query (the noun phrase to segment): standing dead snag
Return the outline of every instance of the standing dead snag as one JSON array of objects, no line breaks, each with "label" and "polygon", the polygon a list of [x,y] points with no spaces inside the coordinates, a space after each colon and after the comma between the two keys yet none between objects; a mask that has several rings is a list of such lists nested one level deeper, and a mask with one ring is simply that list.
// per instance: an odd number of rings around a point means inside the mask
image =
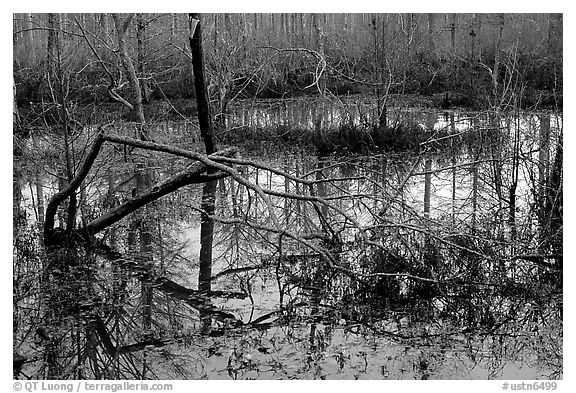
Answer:
[{"label": "standing dead snag", "polygon": [[191,13],[189,17],[190,34],[189,39],[192,55],[192,62],[197,105],[198,109],[198,118],[200,126],[201,135],[205,146],[207,154],[213,154],[216,150],[215,139],[209,103],[210,103],[206,85],[205,78],[202,42],[202,27],[199,14]]},{"label": "standing dead snag", "polygon": [[[206,85],[202,40],[202,25],[198,14],[190,13],[189,18],[190,33],[189,40],[192,56],[192,61],[197,108],[201,134],[207,154],[211,154],[216,151],[216,147],[213,124],[210,109],[210,102]],[[214,180],[204,183],[201,206],[200,255],[199,289],[206,293],[211,293],[212,259],[212,255],[214,231],[214,222],[213,218],[215,211],[215,198],[217,182]],[[203,322],[203,330],[208,330],[211,323],[210,314],[201,311],[201,318]],[[210,176],[212,171],[207,172]]]}]

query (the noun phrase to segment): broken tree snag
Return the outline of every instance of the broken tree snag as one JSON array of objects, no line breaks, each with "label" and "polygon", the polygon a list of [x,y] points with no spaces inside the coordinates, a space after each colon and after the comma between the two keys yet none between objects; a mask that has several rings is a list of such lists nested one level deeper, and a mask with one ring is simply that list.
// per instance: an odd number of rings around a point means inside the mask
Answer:
[{"label": "broken tree snag", "polygon": [[[201,24],[199,14],[189,14],[189,20],[190,34],[189,38],[192,56],[192,62],[199,124],[201,133],[207,154],[211,154],[217,151],[210,107],[210,102],[206,85],[202,43]],[[214,222],[212,217],[215,211],[215,196],[217,184],[215,180],[204,183],[201,204],[202,211],[200,237],[200,261],[199,288],[207,293],[211,292],[211,277]],[[203,329],[209,328],[211,321],[210,314],[203,309],[200,313]],[[207,174],[212,176],[214,169],[210,167]]]},{"label": "broken tree snag", "polygon": [[216,152],[216,147],[213,127],[209,103],[209,98],[205,81],[204,70],[203,50],[202,45],[202,25],[200,19],[200,15],[195,13],[189,13],[189,20],[190,33],[189,40],[191,50],[195,89],[201,135],[205,146],[207,155]]}]

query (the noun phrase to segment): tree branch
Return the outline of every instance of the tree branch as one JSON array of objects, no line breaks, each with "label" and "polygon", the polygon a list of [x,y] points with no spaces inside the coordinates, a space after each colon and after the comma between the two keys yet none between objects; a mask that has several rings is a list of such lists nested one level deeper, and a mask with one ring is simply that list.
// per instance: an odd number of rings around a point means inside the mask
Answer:
[{"label": "tree branch", "polygon": [[46,213],[44,224],[44,240],[47,245],[50,244],[50,234],[54,228],[55,216],[59,205],[67,198],[75,192],[86,177],[99,153],[102,144],[105,140],[104,135],[100,133],[95,139],[90,150],[87,155],[80,169],[76,175],[65,188],[54,195],[47,204]]},{"label": "tree branch", "polygon": [[116,92],[117,83],[114,77],[99,54],[94,47],[88,38],[84,29],[80,23],[75,19],[76,24],[82,32],[82,36],[88,45],[93,54],[95,55],[99,63],[102,67],[104,71],[107,75],[109,79],[109,85],[107,86],[107,90],[110,97],[116,101],[121,103],[132,111],[134,108],[132,104],[122,97]]},{"label": "tree branch", "polygon": [[[44,238],[46,246],[51,244],[51,235],[54,229],[55,217],[59,205],[76,191],[85,179],[93,165],[100,151],[102,145],[105,141],[137,147],[149,150],[164,152],[186,157],[200,162],[186,170],[152,188],[148,193],[133,199],[116,208],[107,214],[89,223],[85,229],[91,234],[95,233],[116,222],[131,212],[187,184],[198,183],[223,177],[223,172],[208,176],[202,173],[211,167],[226,173],[240,176],[236,170],[225,165],[214,162],[206,155],[177,148],[167,145],[99,133],[95,139],[82,165],[77,174],[64,189],[54,195],[48,202],[44,227]],[[232,148],[215,153],[209,157],[232,155],[237,151]]]},{"label": "tree branch", "polygon": [[[105,214],[90,222],[83,229],[91,236],[111,225],[117,222],[127,215],[144,206],[186,185],[203,183],[209,180],[217,180],[226,176],[223,172],[213,173],[210,177],[202,174],[210,168],[205,165],[200,163],[193,163],[187,170],[183,171],[168,179],[156,185],[149,190],[140,195],[109,211]],[[234,151],[228,150],[228,155]]]}]

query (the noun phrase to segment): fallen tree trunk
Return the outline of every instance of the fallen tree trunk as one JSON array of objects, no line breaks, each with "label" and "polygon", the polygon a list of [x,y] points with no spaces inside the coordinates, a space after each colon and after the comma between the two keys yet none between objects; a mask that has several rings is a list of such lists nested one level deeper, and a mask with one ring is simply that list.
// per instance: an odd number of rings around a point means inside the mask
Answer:
[{"label": "fallen tree trunk", "polygon": [[142,207],[186,185],[202,183],[219,179],[227,176],[225,173],[219,172],[209,175],[203,175],[209,169],[206,165],[199,163],[194,163],[186,170],[156,185],[142,194],[112,209],[105,214],[90,222],[84,227],[84,232],[91,236],[100,231],[117,222],[129,214]]},{"label": "fallen tree trunk", "polygon": [[58,208],[60,204],[77,190],[88,174],[94,162],[98,155],[103,142],[105,141],[104,134],[99,134],[94,141],[79,171],[66,187],[52,196],[46,207],[46,214],[44,222],[44,244],[47,245],[51,243],[51,236],[54,229],[55,217]]},{"label": "fallen tree trunk", "polygon": [[[52,197],[47,206],[44,227],[44,242],[47,246],[55,244],[56,240],[54,226],[56,213],[61,203],[72,196],[86,178],[96,159],[104,142],[108,142],[132,146],[148,150],[168,153],[197,161],[184,171],[154,186],[146,192],[111,210],[102,216],[88,223],[84,229],[84,233],[92,235],[115,223],[132,212],[161,197],[189,184],[202,183],[221,178],[228,175],[231,168],[225,165],[214,162],[210,158],[220,156],[233,156],[237,151],[232,148],[223,150],[210,155],[189,151],[171,146],[157,143],[110,135],[101,133],[95,139],[87,155],[78,172],[66,187]],[[211,167],[221,171],[207,174]],[[67,228],[72,232],[72,228]]]}]

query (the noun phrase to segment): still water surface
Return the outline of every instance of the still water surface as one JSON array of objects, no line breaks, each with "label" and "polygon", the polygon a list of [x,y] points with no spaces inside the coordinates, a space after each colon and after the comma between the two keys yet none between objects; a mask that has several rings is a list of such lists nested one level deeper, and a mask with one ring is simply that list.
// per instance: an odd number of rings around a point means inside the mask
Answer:
[{"label": "still water surface", "polygon": [[[528,291],[505,292],[504,287],[524,288],[536,283],[545,271],[529,262],[513,259],[513,255],[536,251],[539,233],[536,203],[543,179],[550,173],[563,120],[547,114],[525,114],[498,118],[501,137],[494,142],[486,131],[494,128],[494,120],[478,114],[438,113],[431,111],[393,111],[387,121],[410,120],[429,130],[449,130],[458,136],[426,145],[420,153],[391,153],[350,157],[321,157],[308,153],[284,155],[281,147],[268,145],[266,151],[245,149],[242,156],[261,163],[260,167],[242,166],[243,178],[273,193],[267,202],[229,177],[218,181],[212,271],[212,290],[225,295],[211,297],[212,304],[246,324],[236,328],[213,315],[200,313],[159,290],[153,291],[153,335],[166,339],[167,345],[115,360],[147,365],[149,377],[181,379],[289,379],[530,379],[562,377],[562,289],[548,289],[534,298]],[[157,229],[153,261],[157,271],[186,288],[197,289],[199,272],[201,187],[191,186],[156,202],[146,213]],[[270,127],[288,123],[303,128],[312,127],[319,115],[327,128],[345,121],[359,124],[370,119],[368,108],[356,102],[355,109],[294,103],[276,103],[237,109],[228,126]],[[121,199],[131,187],[118,185],[130,177],[111,161],[112,177],[95,176],[82,194],[97,216],[99,200],[112,191]],[[318,254],[318,247],[331,249],[339,265],[360,275],[404,273],[453,284],[430,287],[405,275],[368,279],[372,286],[367,290],[346,274],[335,273]],[[116,321],[126,330],[125,341],[136,340],[141,334],[137,314],[142,305],[138,280],[130,279],[122,308],[135,319]],[[23,202],[33,222],[37,205],[37,182],[31,182],[22,187]],[[500,169],[500,188],[507,190],[516,183],[514,221],[495,184],[495,168]],[[126,238],[127,224],[118,225],[113,243],[129,258],[137,258]],[[323,220],[341,240],[338,250],[312,236],[323,231]],[[311,202],[307,186],[266,168],[276,168],[287,174],[313,182],[320,204]],[[45,198],[55,193],[59,183],[46,175],[39,177]],[[173,168],[160,158],[151,165],[157,179],[173,172]],[[170,123],[159,125],[162,132],[194,133],[186,124]],[[114,268],[103,262],[102,281],[114,277],[104,271]],[[471,133],[478,135],[477,143],[468,143],[463,137]],[[548,139],[542,140],[542,127],[549,127]],[[471,281],[484,283],[470,287],[462,284]]]}]

